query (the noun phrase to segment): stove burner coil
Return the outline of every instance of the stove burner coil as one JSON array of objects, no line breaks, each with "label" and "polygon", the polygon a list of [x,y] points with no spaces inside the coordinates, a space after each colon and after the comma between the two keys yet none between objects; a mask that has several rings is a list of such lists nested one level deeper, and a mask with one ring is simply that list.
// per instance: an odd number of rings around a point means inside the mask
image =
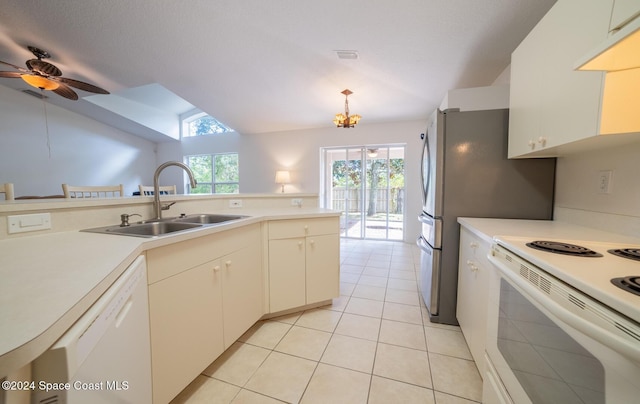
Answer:
[{"label": "stove burner coil", "polygon": [[608,252],[616,256],[629,259],[636,260],[640,261],[640,248],[625,248],[623,249],[616,249],[608,250]]},{"label": "stove burner coil", "polygon": [[615,278],[610,280],[613,284],[624,290],[632,293],[636,295],[640,296],[640,276],[628,276],[630,277]]},{"label": "stove burner coil", "polygon": [[585,247],[564,242],[550,241],[534,241],[526,244],[528,247],[547,252],[566,255],[584,257],[602,257],[603,255]]}]

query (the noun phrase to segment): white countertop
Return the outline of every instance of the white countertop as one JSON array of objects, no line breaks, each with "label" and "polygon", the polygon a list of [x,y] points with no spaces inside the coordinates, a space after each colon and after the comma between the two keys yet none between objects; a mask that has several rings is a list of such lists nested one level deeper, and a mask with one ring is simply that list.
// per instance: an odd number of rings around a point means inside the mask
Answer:
[{"label": "white countertop", "polygon": [[546,237],[553,238],[567,238],[579,240],[584,239],[603,239],[612,242],[635,244],[640,243],[640,239],[636,238],[602,231],[582,226],[574,225],[562,222],[546,220],[493,219],[485,218],[467,218],[461,217],[457,219],[461,225],[466,227],[475,234],[489,242],[493,242],[493,238],[497,236],[539,236],[543,233]]},{"label": "white countertop", "polygon": [[146,250],[262,221],[329,216],[339,216],[339,212],[317,208],[293,208],[252,211],[244,209],[241,213],[250,217],[235,222],[157,238],[145,238],[71,231],[4,240],[0,241],[0,255],[2,262],[0,269],[0,379],[12,371],[29,363],[40,355],[50,346],[78,319],[139,255]]}]

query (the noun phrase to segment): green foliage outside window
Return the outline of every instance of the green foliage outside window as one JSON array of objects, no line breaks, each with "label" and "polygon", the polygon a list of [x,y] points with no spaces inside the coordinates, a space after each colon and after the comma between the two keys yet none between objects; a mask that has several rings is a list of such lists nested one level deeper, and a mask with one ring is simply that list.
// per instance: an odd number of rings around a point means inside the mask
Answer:
[{"label": "green foliage outside window", "polygon": [[222,193],[239,193],[239,165],[238,154],[233,153],[227,154],[202,155],[186,156],[186,163],[192,170],[198,184],[196,188],[190,189],[188,193],[195,194]]},{"label": "green foliage outside window", "polygon": [[[377,201],[376,194],[379,189],[386,189],[388,185],[390,194],[388,198],[392,206],[390,211],[394,213],[401,213],[402,205],[399,200],[403,195],[405,185],[404,168],[404,158],[394,158],[387,161],[387,159],[366,159],[367,166],[364,175],[365,185],[369,194],[368,199],[367,216],[373,216],[377,211],[376,205]],[[333,188],[361,189],[363,180],[362,175],[362,160],[358,159],[352,160],[337,160],[333,162],[332,173],[332,184]]]},{"label": "green foliage outside window", "polygon": [[187,122],[185,130],[183,134],[184,137],[188,137],[205,135],[218,134],[224,133],[232,131],[231,129],[215,119],[208,115],[206,115],[201,117]]}]

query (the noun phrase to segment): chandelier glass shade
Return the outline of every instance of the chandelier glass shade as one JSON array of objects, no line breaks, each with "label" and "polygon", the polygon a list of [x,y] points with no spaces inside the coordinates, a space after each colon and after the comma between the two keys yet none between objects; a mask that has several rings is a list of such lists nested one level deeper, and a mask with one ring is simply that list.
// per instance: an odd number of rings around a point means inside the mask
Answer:
[{"label": "chandelier glass shade", "polygon": [[336,114],[335,118],[333,122],[337,127],[348,128],[355,127],[358,123],[361,118],[359,114],[350,115],[349,111],[348,100],[348,95],[353,93],[348,89],[346,89],[340,93],[345,94],[345,112]]}]

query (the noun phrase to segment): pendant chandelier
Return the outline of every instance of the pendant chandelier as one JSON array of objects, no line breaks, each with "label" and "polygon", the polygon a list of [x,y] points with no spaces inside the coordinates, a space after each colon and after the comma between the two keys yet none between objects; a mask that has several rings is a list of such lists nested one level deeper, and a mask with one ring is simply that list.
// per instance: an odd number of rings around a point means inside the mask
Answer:
[{"label": "pendant chandelier", "polygon": [[353,93],[348,89],[346,89],[340,93],[345,94],[345,112],[336,114],[335,118],[333,122],[337,127],[348,128],[355,127],[361,118],[361,116],[357,114],[351,115],[349,113],[348,99],[348,95]]}]

